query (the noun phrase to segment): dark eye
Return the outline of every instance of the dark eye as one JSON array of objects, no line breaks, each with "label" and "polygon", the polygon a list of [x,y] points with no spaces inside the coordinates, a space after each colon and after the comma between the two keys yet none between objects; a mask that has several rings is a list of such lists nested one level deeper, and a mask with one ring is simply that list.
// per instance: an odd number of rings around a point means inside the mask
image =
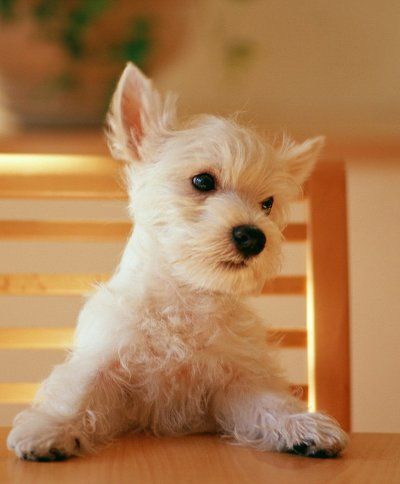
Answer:
[{"label": "dark eye", "polygon": [[215,189],[215,180],[213,176],[207,173],[203,173],[197,175],[192,178],[192,183],[195,188],[200,191],[210,191]]},{"label": "dark eye", "polygon": [[274,197],[270,197],[268,198],[262,202],[262,208],[266,213],[268,215],[270,214],[274,201]]}]

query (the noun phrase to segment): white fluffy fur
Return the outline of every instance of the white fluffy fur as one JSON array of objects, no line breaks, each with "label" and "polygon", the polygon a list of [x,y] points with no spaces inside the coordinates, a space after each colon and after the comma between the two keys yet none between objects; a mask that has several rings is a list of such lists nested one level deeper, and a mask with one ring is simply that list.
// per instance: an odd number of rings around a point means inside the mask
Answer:
[{"label": "white fluffy fur", "polygon": [[[32,407],[17,415],[7,444],[20,457],[32,460],[54,460],[90,451],[126,430],[150,431],[158,435],[213,431],[230,437],[238,442],[264,450],[295,450],[312,455],[335,455],[345,446],[346,436],[333,419],[321,413],[308,413],[302,403],[291,394],[265,338],[266,329],[239,297],[260,291],[266,279],[274,276],[279,269],[283,228],[288,204],[299,193],[299,187],[309,174],[324,141],[319,137],[298,145],[288,142],[277,148],[265,144],[252,132],[233,121],[204,115],[185,124],[178,124],[172,100],[164,101],[146,77],[133,65],[127,65],[117,88],[108,119],[108,137],[112,154],[127,162],[127,182],[130,195],[130,211],[136,227],[128,242],[120,264],[113,277],[88,300],[79,317],[73,350],[65,363],[56,367],[41,387]],[[242,224],[256,225],[266,234],[267,245],[259,255],[244,262],[231,241],[232,227]],[[218,188],[213,192],[197,192],[190,182],[194,175],[206,172],[214,174]],[[262,201],[271,196],[276,200],[268,217],[261,208]]]}]

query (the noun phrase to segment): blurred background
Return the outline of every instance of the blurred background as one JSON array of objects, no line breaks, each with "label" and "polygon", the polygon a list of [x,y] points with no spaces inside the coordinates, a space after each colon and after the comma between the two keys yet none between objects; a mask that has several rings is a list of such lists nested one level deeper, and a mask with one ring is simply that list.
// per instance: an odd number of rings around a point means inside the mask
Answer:
[{"label": "blurred background", "polygon": [[3,109],[11,111],[24,126],[58,126],[95,125],[101,123],[116,79],[126,61],[131,59],[157,80],[159,86],[179,92],[183,113],[205,111],[228,113],[235,111],[248,111],[250,119],[272,130],[315,131],[342,137],[393,136],[398,135],[400,108],[398,49],[400,42],[398,1],[386,0],[382,3],[366,0],[362,6],[355,0],[332,2],[321,0],[302,2],[270,0],[75,0],[68,2],[57,0],[2,0],[0,4],[0,49]]},{"label": "blurred background", "polygon": [[[352,422],[355,431],[400,431],[399,280],[400,215],[400,3],[396,0],[373,1],[281,0],[43,0],[0,0],[0,154],[68,154],[107,155],[101,129],[113,87],[127,60],[137,63],[162,89],[178,92],[182,116],[206,111],[218,114],[242,113],[242,119],[272,135],[286,131],[299,140],[309,135],[327,134],[326,159],[342,159],[346,162],[349,244]],[[0,240],[0,273],[92,271],[111,271],[122,249],[123,243],[76,244]],[[19,198],[3,189],[0,205],[0,219],[126,219],[123,201],[95,202]],[[71,325],[82,301],[77,297],[50,297],[46,306],[31,296],[0,295],[0,325],[4,327]],[[63,358],[54,350],[39,358],[27,347],[22,359],[29,359],[32,371],[28,376],[20,369],[21,350],[0,349],[0,380],[7,382],[41,380],[50,366]],[[275,299],[257,306],[270,319],[288,325],[305,307],[300,299],[289,309],[284,301]],[[305,270],[302,264],[305,248],[298,245],[287,250],[289,261],[298,273]],[[304,355],[288,355],[296,378],[305,378]],[[4,403],[0,410],[0,423],[9,424],[16,407]],[[9,169],[10,157],[3,158],[4,162]]]}]

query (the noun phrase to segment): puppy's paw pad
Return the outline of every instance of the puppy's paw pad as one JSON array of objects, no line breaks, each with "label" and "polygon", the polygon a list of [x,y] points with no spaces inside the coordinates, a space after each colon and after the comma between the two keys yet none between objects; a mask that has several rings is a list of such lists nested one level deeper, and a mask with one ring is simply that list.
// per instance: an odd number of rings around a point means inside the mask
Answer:
[{"label": "puppy's paw pad", "polygon": [[302,442],[293,446],[288,452],[298,455],[310,457],[321,458],[329,458],[336,457],[340,451],[340,449],[327,449],[319,448],[316,446],[314,441],[305,441],[307,442]]},{"label": "puppy's paw pad", "polygon": [[60,441],[26,440],[17,443],[13,449],[17,456],[23,460],[41,462],[49,462],[62,461],[72,456],[79,454],[79,447],[73,446],[73,442],[78,439],[68,439],[68,441],[64,440],[63,442]]},{"label": "puppy's paw pad", "polygon": [[81,440],[73,429],[47,415],[29,410],[21,414],[16,419],[15,424],[8,437],[7,442],[8,448],[14,451],[19,458],[29,461],[50,462],[64,460],[70,456],[79,454],[81,449]]},{"label": "puppy's paw pad", "polygon": [[288,451],[299,455],[323,458],[336,457],[346,447],[348,439],[346,434],[334,419],[325,414],[316,412],[317,413],[308,413],[292,415],[286,420],[285,425],[286,447]]},{"label": "puppy's paw pad", "polygon": [[23,460],[39,462],[50,462],[61,461],[65,460],[69,457],[66,452],[56,448],[52,447],[46,452],[39,454],[35,451],[31,450],[30,452],[22,452],[21,459]]}]

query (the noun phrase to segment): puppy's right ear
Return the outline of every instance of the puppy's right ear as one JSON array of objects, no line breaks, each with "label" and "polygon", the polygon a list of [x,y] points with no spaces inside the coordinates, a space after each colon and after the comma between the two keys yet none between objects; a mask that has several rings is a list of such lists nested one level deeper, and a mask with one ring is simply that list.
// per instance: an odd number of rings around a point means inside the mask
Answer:
[{"label": "puppy's right ear", "polygon": [[148,137],[166,134],[171,129],[175,119],[175,102],[171,97],[167,97],[164,101],[153,86],[151,81],[132,63],[128,63],[122,74],[112,99],[106,123],[107,138],[110,151],[114,158],[126,161],[137,160],[141,158],[141,150],[144,140]]}]

